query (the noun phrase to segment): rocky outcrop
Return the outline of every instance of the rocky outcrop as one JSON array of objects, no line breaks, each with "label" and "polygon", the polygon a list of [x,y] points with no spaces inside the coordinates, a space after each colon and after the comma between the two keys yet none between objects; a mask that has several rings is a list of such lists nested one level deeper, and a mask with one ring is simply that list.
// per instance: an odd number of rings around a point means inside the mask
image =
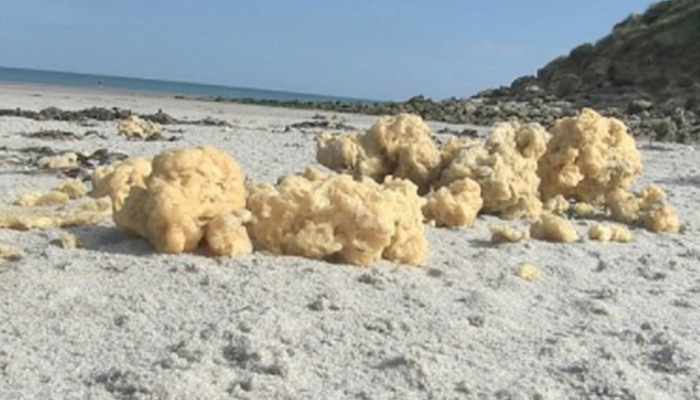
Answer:
[{"label": "rocky outcrop", "polygon": [[634,14],[616,25],[610,34],[593,44],[587,43],[574,48],[568,55],[557,58],[538,71],[537,75],[518,78],[509,86],[482,92],[476,97],[486,97],[498,102],[515,101],[530,105],[549,98],[560,104],[571,104],[573,108],[592,107],[627,121],[636,136],[650,136],[655,139],[684,142],[700,140],[700,43],[700,2],[693,0],[670,0],[654,3],[642,14]]},{"label": "rocky outcrop", "polygon": [[652,5],[642,14],[634,14],[616,25],[611,33],[594,44],[587,43],[574,48],[568,56],[555,59],[537,72],[536,81],[560,97],[575,97],[580,93],[601,97],[624,93],[663,100],[668,98],[681,96],[685,101],[700,88],[700,3],[695,0],[661,1]]}]

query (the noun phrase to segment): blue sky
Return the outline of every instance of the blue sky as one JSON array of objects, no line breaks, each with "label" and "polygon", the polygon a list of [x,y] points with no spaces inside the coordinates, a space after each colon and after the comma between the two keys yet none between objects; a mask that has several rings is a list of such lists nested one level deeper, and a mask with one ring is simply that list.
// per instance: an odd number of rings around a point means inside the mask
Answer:
[{"label": "blue sky", "polygon": [[612,26],[633,12],[642,12],[652,2],[647,0],[501,0],[483,1],[459,0],[221,0],[199,1],[123,0],[119,1],[85,0],[0,0],[0,65],[208,83],[374,99],[406,99],[419,93],[437,99],[468,96],[481,89],[508,84],[519,75],[532,74],[547,62],[586,41],[594,41],[610,32]]}]

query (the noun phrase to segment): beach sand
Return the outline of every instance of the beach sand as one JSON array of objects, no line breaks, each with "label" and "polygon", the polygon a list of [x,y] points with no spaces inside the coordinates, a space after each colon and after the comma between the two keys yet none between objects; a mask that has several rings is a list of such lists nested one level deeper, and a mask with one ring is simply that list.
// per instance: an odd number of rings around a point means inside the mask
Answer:
[{"label": "beach sand", "polygon": [[[490,242],[489,225],[501,221],[481,216],[474,227],[466,229],[426,228],[431,252],[424,267],[416,268],[383,261],[366,268],[256,252],[239,258],[212,258],[197,254],[157,255],[144,240],[124,237],[109,220],[99,226],[25,231],[0,230],[0,242],[23,248],[24,256],[0,264],[0,399],[671,399],[700,399],[700,210],[700,169],[696,146],[639,142],[645,167],[635,189],[652,182],[667,190],[683,224],[682,234],[653,234],[635,227],[631,244],[594,243],[584,237],[593,220],[575,220],[582,241],[568,245],[531,240],[520,244],[496,245]],[[0,201],[7,203],[23,192],[49,189],[64,178],[55,173],[29,174],[7,160],[20,156],[19,149],[34,145],[88,153],[103,148],[134,156],[153,155],[166,148],[208,144],[226,150],[238,160],[249,178],[272,183],[280,176],[315,164],[314,130],[284,129],[287,125],[310,120],[316,112],[128,94],[31,86],[1,85],[0,108],[38,110],[51,105],[65,110],[97,106],[126,108],[146,114],[161,110],[179,119],[213,118],[227,121],[230,127],[167,125],[164,134],[179,141],[130,141],[116,135],[116,121],[84,124],[0,116]],[[99,133],[74,141],[32,139],[21,135],[45,129]],[[63,231],[74,233],[84,247],[69,250],[53,244]],[[516,275],[521,263],[534,264],[541,272],[539,279],[530,282]],[[343,115],[346,124],[366,130],[377,118],[371,116]],[[434,130],[449,126],[430,123]]]}]

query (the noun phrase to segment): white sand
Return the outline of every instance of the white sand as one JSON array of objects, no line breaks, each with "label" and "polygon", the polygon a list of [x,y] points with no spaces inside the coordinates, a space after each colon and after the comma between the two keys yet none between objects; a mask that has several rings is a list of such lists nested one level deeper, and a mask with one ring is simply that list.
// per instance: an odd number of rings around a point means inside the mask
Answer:
[{"label": "white sand", "polygon": [[[101,226],[67,229],[85,241],[85,248],[69,250],[51,244],[61,230],[27,231],[0,230],[0,242],[24,248],[24,258],[0,264],[0,399],[614,399],[700,399],[700,169],[696,147],[641,143],[646,168],[638,185],[654,182],[668,191],[684,225],[684,233],[659,235],[633,228],[634,242],[627,244],[596,243],[554,244],[536,241],[512,245],[491,245],[488,226],[497,220],[481,216],[474,229],[428,229],[431,251],[426,267],[415,268],[383,262],[364,268],[259,253],[235,259],[155,254],[143,240],[125,238],[109,221]],[[117,106],[151,114],[160,109],[178,118],[216,118],[232,122],[229,131],[217,127],[167,126],[165,134],[183,137],[177,143],[129,141],[116,135],[116,121],[87,127],[72,123],[1,117],[0,122],[0,163],[0,202],[10,202],[17,194],[34,189],[48,189],[62,179],[56,174],[28,175],[2,163],[21,146],[50,146],[59,150],[91,151],[103,147],[133,155],[152,155],[167,147],[210,143],[236,156],[250,178],[272,182],[282,173],[300,171],[315,160],[314,134],[283,130],[286,125],[310,119],[317,112],[64,89],[2,85],[0,89],[0,108],[39,109],[50,106],[68,109]],[[82,133],[94,129],[107,136],[67,142],[24,138],[18,134],[52,128]],[[541,268],[541,279],[530,283],[516,276],[518,266],[526,261]],[[346,115],[348,125],[368,128],[376,117]],[[576,225],[582,237],[594,221],[582,220]]]}]

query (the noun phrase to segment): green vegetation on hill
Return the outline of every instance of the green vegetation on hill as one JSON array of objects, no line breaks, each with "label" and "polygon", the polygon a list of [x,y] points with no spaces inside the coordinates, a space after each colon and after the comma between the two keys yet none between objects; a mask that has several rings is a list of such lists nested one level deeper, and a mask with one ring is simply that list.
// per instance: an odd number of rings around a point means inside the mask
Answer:
[{"label": "green vegetation on hill", "polygon": [[695,84],[700,84],[700,0],[670,0],[654,3],[644,14],[634,14],[614,27],[612,33],[593,44],[584,44],[572,50],[568,56],[554,60],[538,72],[538,80],[546,86],[564,96],[578,92],[606,91],[612,88],[628,87],[643,92],[659,93],[665,91],[687,88]]}]

